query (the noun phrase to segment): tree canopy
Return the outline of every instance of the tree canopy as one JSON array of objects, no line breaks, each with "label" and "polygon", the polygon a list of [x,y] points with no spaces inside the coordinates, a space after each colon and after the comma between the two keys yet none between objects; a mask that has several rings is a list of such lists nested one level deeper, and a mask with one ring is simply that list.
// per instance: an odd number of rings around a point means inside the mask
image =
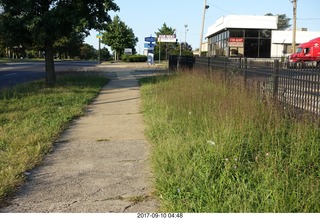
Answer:
[{"label": "tree canopy", "polygon": [[[167,59],[169,53],[179,47],[177,42],[169,43],[161,43],[157,42],[154,52],[155,54],[155,58],[158,59],[160,55],[160,58],[162,57],[162,59]],[[158,36],[161,35],[174,35],[176,31],[175,29],[169,26],[165,23],[164,23],[161,28],[159,28],[157,32],[154,33]],[[159,46],[160,48],[160,53],[159,55]]]},{"label": "tree canopy", "polygon": [[116,59],[121,56],[124,52],[125,47],[126,48],[132,48],[134,55],[136,52],[135,48],[137,41],[138,43],[138,39],[139,38],[135,37],[133,30],[129,27],[122,21],[121,20],[118,15],[116,15],[113,20],[113,21],[108,24],[105,30],[107,30],[103,33],[102,42],[103,43],[109,46],[110,46],[113,51],[116,51]]},{"label": "tree canopy", "polygon": [[56,41],[65,37],[70,38],[75,32],[88,34],[90,29],[95,29],[99,30],[104,29],[111,18],[107,12],[111,10],[115,11],[119,10],[118,5],[112,0],[23,0],[0,0],[0,5],[3,9],[0,15],[0,29],[7,46],[21,46],[42,45],[45,51],[46,73],[46,83],[52,86],[55,82],[55,76],[53,56],[53,46]]},{"label": "tree canopy", "polygon": [[84,38],[85,38],[85,34],[77,32],[72,32],[74,33],[70,33],[70,37],[63,37],[59,39],[54,42],[54,48],[59,54],[59,58],[61,59],[64,54],[64,57],[67,57],[72,56],[70,57],[78,56],[80,53],[80,48],[83,44]]},{"label": "tree canopy", "polygon": [[[284,14],[279,14],[275,16],[277,16],[278,16],[278,30],[284,30],[290,27],[291,25],[289,23],[291,19],[289,18]],[[267,16],[274,16],[272,13],[268,13],[268,14],[265,15]]]},{"label": "tree canopy", "polygon": [[171,35],[175,34],[175,29],[171,27],[170,27],[166,25],[168,24],[164,23],[161,28],[160,28],[157,30],[159,31],[154,33],[158,36],[161,35]]}]

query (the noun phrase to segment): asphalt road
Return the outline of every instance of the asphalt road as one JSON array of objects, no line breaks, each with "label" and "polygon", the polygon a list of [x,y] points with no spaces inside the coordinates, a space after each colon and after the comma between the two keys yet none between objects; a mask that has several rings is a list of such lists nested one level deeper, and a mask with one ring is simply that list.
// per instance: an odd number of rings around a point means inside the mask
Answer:
[{"label": "asphalt road", "polygon": [[[18,84],[32,81],[36,80],[45,79],[45,62],[17,62],[15,63],[8,63],[0,65],[0,89],[6,88],[14,86]],[[97,66],[97,62],[89,61],[60,61],[55,63],[55,68],[56,72],[67,71],[73,71],[80,70],[81,68]]]}]

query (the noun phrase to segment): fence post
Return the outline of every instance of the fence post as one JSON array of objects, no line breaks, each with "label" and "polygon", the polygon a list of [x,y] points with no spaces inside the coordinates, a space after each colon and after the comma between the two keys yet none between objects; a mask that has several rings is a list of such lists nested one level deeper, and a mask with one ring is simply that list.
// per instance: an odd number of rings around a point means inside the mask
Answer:
[{"label": "fence post", "polygon": [[247,59],[246,56],[243,60],[243,66],[242,64],[243,71],[244,85],[245,89],[247,86]]},{"label": "fence post", "polygon": [[180,71],[180,63],[181,65],[180,61],[181,63],[180,59],[181,61],[181,56],[177,56],[177,71]]},{"label": "fence post", "polygon": [[207,59],[207,68],[209,73],[211,73],[211,60],[209,56]]},{"label": "fence post", "polygon": [[274,66],[272,78],[273,78],[273,99],[277,101],[278,99],[278,93],[279,77],[278,73],[279,71],[279,60],[274,60]]},{"label": "fence post", "polygon": [[227,58],[223,58],[222,61],[223,59],[224,68],[225,82],[226,84],[228,81],[228,71],[227,73],[228,67]]}]

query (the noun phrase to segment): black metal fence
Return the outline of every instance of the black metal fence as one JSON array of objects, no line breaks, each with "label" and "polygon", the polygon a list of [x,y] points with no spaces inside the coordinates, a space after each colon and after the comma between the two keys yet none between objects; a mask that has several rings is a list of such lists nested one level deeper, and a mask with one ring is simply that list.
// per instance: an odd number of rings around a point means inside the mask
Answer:
[{"label": "black metal fence", "polygon": [[176,71],[184,69],[192,69],[194,65],[195,61],[195,58],[191,56],[186,56],[170,55],[169,58],[169,70],[172,71]]},{"label": "black metal fence", "polygon": [[319,116],[320,114],[320,68],[314,62],[314,65],[305,66],[302,68],[292,68],[287,64],[286,60],[276,59],[261,59],[239,58],[213,57],[197,57],[193,58],[177,57],[176,65],[169,61],[169,66],[170,70],[180,70],[180,68],[187,68],[200,69],[207,72],[216,72],[212,69],[220,69],[226,80],[235,75],[240,77],[247,89],[257,89],[259,93],[266,97],[272,98],[277,101],[293,106],[296,108],[313,113]]}]

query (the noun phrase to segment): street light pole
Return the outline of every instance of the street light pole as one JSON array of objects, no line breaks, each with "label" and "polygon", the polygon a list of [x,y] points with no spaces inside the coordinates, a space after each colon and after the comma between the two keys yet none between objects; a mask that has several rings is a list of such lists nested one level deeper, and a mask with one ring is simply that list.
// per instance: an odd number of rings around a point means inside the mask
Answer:
[{"label": "street light pole", "polygon": [[180,53],[179,53],[181,57],[182,53],[182,43],[180,38]]},{"label": "street light pole", "polygon": [[297,0],[293,0],[291,1],[293,4],[293,28],[292,33],[293,31],[292,36],[292,54],[295,53],[296,49],[296,27],[297,11]]},{"label": "street light pole", "polygon": [[101,38],[99,38],[99,42],[98,49],[99,50],[98,53],[98,61],[100,65],[101,63]]},{"label": "street light pole", "polygon": [[200,37],[200,43],[199,52],[199,56],[201,56],[202,49],[203,33],[204,29],[204,25],[205,17],[206,9],[210,8],[209,7],[207,4],[207,0],[204,0],[203,16],[202,19],[202,27]]},{"label": "street light pole", "polygon": [[187,30],[188,25],[186,24],[184,25],[185,29],[185,45],[184,43],[185,51],[187,47],[186,46],[186,37],[188,29]]}]

